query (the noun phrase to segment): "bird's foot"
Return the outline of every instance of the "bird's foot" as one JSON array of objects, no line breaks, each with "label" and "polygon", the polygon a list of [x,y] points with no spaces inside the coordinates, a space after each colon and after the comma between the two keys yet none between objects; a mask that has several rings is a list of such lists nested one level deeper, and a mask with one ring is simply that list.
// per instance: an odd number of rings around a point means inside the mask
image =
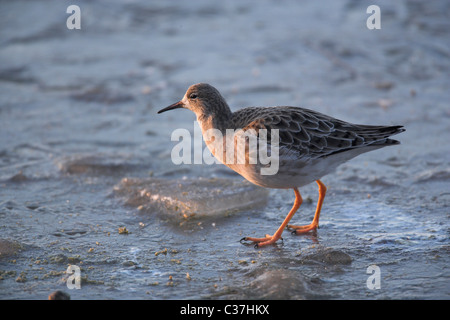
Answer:
[{"label": "bird's foot", "polygon": [[255,243],[254,247],[257,248],[272,244],[273,244],[280,239],[283,241],[283,237],[282,239],[281,236],[271,236],[267,234],[266,233],[265,238],[263,238],[245,237],[240,240],[241,243],[243,243],[243,241],[249,241]]},{"label": "bird's foot", "polygon": [[287,227],[289,230],[293,230],[292,233],[297,235],[306,233],[310,231],[315,231],[319,228],[318,223],[314,223],[314,222],[308,225],[299,226],[295,225],[287,225]]}]

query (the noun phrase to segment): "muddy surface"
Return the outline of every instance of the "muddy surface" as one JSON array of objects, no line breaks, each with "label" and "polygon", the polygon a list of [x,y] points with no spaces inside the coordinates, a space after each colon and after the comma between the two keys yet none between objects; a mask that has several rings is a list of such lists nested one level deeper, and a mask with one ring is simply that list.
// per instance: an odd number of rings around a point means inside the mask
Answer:
[{"label": "muddy surface", "polygon": [[[0,20],[0,299],[45,299],[59,289],[73,299],[450,299],[449,246],[450,181],[450,80],[449,1],[381,1],[381,30],[370,30],[366,27],[367,5],[356,1],[288,1],[228,2],[136,1],[80,1],[82,30],[68,30],[66,25],[68,1],[1,1]],[[328,188],[318,232],[296,237],[287,231],[278,245],[257,249],[239,242],[240,238],[274,233],[291,207],[295,196],[291,190],[266,190],[250,184],[224,166],[216,164],[175,165],[171,160],[171,133],[179,127],[194,132],[194,115],[183,109],[157,116],[156,111],[180,99],[189,85],[205,81],[220,89],[233,110],[250,105],[296,105],[311,108],[351,122],[373,124],[403,124],[407,131],[397,137],[403,144],[368,153],[340,166],[335,173],[322,178]],[[305,201],[292,223],[307,224],[313,217],[318,188],[313,184],[300,189]],[[68,266],[80,267],[80,289],[68,289]],[[368,267],[375,264],[380,272],[380,289],[370,289]]]}]

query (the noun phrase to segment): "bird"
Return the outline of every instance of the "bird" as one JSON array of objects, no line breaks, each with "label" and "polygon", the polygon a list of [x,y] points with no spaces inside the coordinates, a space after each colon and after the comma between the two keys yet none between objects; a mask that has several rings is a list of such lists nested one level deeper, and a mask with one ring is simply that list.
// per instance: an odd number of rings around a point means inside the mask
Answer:
[{"label": "bird", "polygon": [[[341,164],[363,153],[385,147],[400,144],[400,142],[389,137],[405,131],[402,125],[363,125],[350,123],[310,109],[294,106],[246,107],[233,112],[220,92],[208,83],[197,83],[189,87],[181,100],[158,111],[158,114],[171,110],[182,108],[190,110],[195,113],[206,145],[215,158],[254,184],[265,188],[284,189],[293,189],[295,196],[294,204],[279,228],[271,235],[267,234],[263,237],[245,237],[239,240],[243,243],[252,243],[256,248],[274,244],[280,239],[285,229],[291,230],[293,234],[304,234],[319,228],[319,219],[327,188],[321,180],[324,176],[334,171]],[[315,181],[317,183],[319,195],[314,217],[309,225],[293,225],[288,223],[304,201],[298,189]],[[270,163],[257,159],[258,152],[262,150],[271,157]],[[251,141],[256,141],[256,149],[252,147]],[[270,172],[263,174],[264,168]],[[269,171],[271,165],[274,170]],[[256,162],[251,160],[256,158]]]}]

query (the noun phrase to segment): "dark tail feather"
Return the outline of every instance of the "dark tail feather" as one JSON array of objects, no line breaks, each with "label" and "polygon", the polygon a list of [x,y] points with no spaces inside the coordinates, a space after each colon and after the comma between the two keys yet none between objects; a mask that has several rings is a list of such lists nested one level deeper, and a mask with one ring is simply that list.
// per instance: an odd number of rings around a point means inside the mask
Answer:
[{"label": "dark tail feather", "polygon": [[390,136],[398,134],[405,131],[404,126],[385,126],[383,127],[371,127],[366,130],[362,130],[359,132],[364,138],[369,145],[396,145],[401,143],[397,140],[389,139]]},{"label": "dark tail feather", "polygon": [[353,126],[351,130],[356,133],[356,137],[351,141],[351,146],[345,148],[341,148],[327,154],[324,157],[328,156],[353,149],[363,149],[367,148],[366,152],[371,149],[366,147],[373,147],[380,148],[386,146],[393,145],[397,145],[401,143],[396,140],[388,138],[391,136],[398,134],[405,131],[404,126],[372,126],[358,125],[357,127]]}]

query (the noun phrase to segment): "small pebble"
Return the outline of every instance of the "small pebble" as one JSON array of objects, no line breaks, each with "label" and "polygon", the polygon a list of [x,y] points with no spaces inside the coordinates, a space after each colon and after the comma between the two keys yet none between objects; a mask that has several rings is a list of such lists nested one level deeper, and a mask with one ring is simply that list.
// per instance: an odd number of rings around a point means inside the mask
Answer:
[{"label": "small pebble", "polygon": [[70,295],[65,292],[58,290],[53,292],[48,296],[48,300],[70,300]]}]

